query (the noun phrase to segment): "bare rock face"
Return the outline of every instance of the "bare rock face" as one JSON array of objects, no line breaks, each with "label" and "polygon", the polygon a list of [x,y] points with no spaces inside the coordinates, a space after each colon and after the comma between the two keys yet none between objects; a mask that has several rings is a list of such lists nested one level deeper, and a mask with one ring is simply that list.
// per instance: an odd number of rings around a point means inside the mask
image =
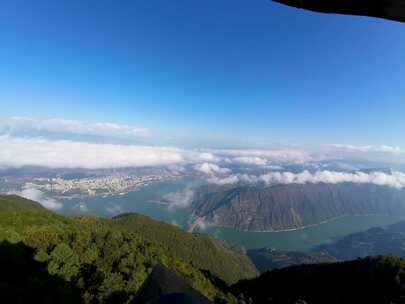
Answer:
[{"label": "bare rock face", "polygon": [[229,187],[209,189],[205,188],[198,190],[192,206],[192,210],[195,217],[205,218],[205,220],[219,226],[235,228],[240,230],[261,231],[274,231],[300,228],[320,223],[340,216],[377,214],[382,215],[396,215],[405,214],[405,191],[381,186],[348,183],[340,184],[299,184],[279,185],[267,187],[242,185],[230,188]]}]

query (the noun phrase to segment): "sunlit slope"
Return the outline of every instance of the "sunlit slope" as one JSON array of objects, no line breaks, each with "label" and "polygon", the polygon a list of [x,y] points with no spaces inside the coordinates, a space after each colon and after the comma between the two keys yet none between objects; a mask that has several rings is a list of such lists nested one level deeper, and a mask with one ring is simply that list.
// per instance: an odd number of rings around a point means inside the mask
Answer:
[{"label": "sunlit slope", "polygon": [[12,212],[13,211],[17,212],[18,211],[46,211],[46,209],[40,204],[34,201],[23,198],[16,195],[0,195],[0,212],[8,211]]},{"label": "sunlit slope", "polygon": [[[227,282],[235,282],[239,279],[251,277],[257,273],[255,268],[246,255],[232,250],[220,242],[205,236],[192,235],[168,224],[162,223],[140,215],[123,216],[119,219],[107,220],[94,216],[66,217],[47,210],[38,203],[15,196],[0,196],[0,240],[6,240],[14,244],[22,244],[35,251],[35,259],[48,263],[48,269],[51,275],[59,275],[70,281],[79,284],[83,278],[81,272],[91,266],[92,271],[103,273],[104,278],[95,288],[93,296],[105,300],[115,292],[125,292],[127,300],[132,298],[152,269],[158,263],[168,266],[184,277],[192,286],[211,299],[218,297],[227,297],[209,281],[211,276],[199,270],[204,268]],[[83,292],[87,292],[89,287],[83,287]],[[178,242],[170,242],[175,238]],[[137,229],[139,224],[143,229]],[[165,242],[159,241],[166,238]],[[74,264],[61,267],[70,263]]]},{"label": "sunlit slope", "polygon": [[51,226],[60,229],[72,223],[71,219],[45,209],[42,205],[37,202],[14,195],[0,195],[0,225],[3,227],[10,227],[17,231],[20,231],[25,229],[43,226]]},{"label": "sunlit slope", "polygon": [[[208,276],[199,269],[193,261],[186,261],[176,255],[174,251],[148,239],[139,233],[124,231],[115,227],[107,220],[100,219],[94,216],[86,216],[74,218],[65,217],[46,210],[34,202],[13,196],[9,196],[1,198],[0,221],[0,259],[3,265],[14,265],[10,269],[6,268],[0,277],[0,286],[7,286],[7,294],[18,302],[25,303],[30,301],[28,294],[18,292],[21,288],[34,289],[36,298],[31,300],[41,303],[64,303],[59,301],[60,292],[49,291],[50,283],[60,281],[62,290],[69,289],[83,301],[74,303],[130,303],[156,264],[161,264],[172,269],[182,277],[194,288],[211,300],[222,299],[227,303],[233,303],[233,297],[225,294],[212,284]],[[9,277],[13,275],[13,267],[21,266],[21,263],[28,265],[27,272],[33,265],[39,270],[32,274],[34,279],[25,280],[22,287],[19,280],[10,281]],[[38,272],[49,275],[40,277],[45,281],[36,281]],[[20,269],[19,275],[25,277],[25,268]]]},{"label": "sunlit slope", "polygon": [[193,263],[200,268],[210,270],[212,273],[230,283],[242,279],[254,277],[257,273],[256,268],[247,256],[243,253],[233,249],[223,242],[212,237],[204,235],[188,233],[175,226],[166,223],[153,220],[149,217],[137,214],[124,214],[111,219],[110,224],[114,227],[129,231],[135,232],[150,240],[159,243],[168,248],[184,260],[189,261]]}]

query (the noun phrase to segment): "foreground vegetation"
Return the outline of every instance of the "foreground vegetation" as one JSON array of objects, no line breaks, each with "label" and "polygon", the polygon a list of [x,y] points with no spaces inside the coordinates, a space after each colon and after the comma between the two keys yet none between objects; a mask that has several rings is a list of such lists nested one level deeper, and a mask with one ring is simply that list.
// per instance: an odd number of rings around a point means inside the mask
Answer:
[{"label": "foreground vegetation", "polygon": [[[130,303],[155,265],[160,264],[167,266],[179,274],[193,287],[210,299],[219,302],[236,302],[232,295],[226,295],[212,284],[207,275],[192,263],[184,261],[164,246],[145,239],[139,234],[114,228],[106,221],[93,217],[67,218],[45,210],[39,204],[13,196],[9,197],[1,197],[0,205],[9,207],[0,208],[0,229],[2,273],[1,281],[2,297],[11,299],[15,303],[23,303],[32,302],[33,297],[39,303]],[[19,281],[18,277],[24,277],[24,282]],[[27,209],[21,208],[26,203]],[[8,266],[5,272],[3,266]],[[15,204],[15,209],[11,208]],[[20,270],[17,274],[16,269]]]},{"label": "foreground vegetation", "polygon": [[241,279],[253,278],[259,273],[247,255],[235,249],[230,248],[227,244],[208,235],[199,235],[186,232],[175,226],[153,220],[149,217],[138,214],[123,214],[112,219],[109,223],[112,227],[128,232],[135,232],[145,238],[168,248],[174,252],[179,257],[186,261],[194,264],[199,268],[206,269],[229,284],[234,283]]},{"label": "foreground vegetation", "polygon": [[[0,303],[133,303],[139,290],[156,265],[163,265],[171,269],[195,289],[215,303],[245,304],[249,303],[308,304],[335,303],[339,304],[364,303],[396,304],[405,303],[405,260],[397,257],[375,257],[346,262],[293,266],[265,273],[253,279],[243,279],[231,286],[212,273],[207,267],[217,274],[230,270],[230,274],[222,273],[229,281],[243,275],[244,270],[246,278],[253,273],[242,252],[236,252],[212,238],[189,234],[169,225],[155,221],[143,216],[132,214],[123,215],[110,220],[106,220],[91,216],[72,218],[62,216],[46,210],[37,203],[14,196],[0,196]],[[238,266],[238,261],[244,265],[235,270]]]}]

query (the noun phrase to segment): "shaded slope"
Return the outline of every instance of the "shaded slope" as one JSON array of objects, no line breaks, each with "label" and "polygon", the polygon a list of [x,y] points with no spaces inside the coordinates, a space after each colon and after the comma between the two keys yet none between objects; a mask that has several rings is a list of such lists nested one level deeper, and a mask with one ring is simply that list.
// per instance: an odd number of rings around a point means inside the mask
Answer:
[{"label": "shaded slope", "polygon": [[80,293],[78,289],[70,283],[63,280],[56,276],[50,275],[47,269],[47,264],[34,260],[34,250],[20,242],[15,244],[5,241],[0,243],[0,303],[58,303],[62,304],[66,303],[80,303]]},{"label": "shaded slope", "polygon": [[294,266],[265,273],[255,279],[240,282],[232,286],[233,292],[239,296],[244,295],[245,299],[249,298],[253,299],[253,303],[263,303],[294,304],[301,300],[311,304],[337,303],[342,304],[374,303],[385,304],[405,302],[405,259],[390,257],[376,257],[341,263]]},{"label": "shaded slope", "polygon": [[[212,303],[188,284],[177,274],[169,269],[161,265],[157,265],[143,284],[136,296],[133,303],[143,304],[148,303],[160,303],[159,298],[162,303],[170,300],[172,301],[166,303],[172,303],[208,304]],[[164,300],[166,296],[168,300]]]}]

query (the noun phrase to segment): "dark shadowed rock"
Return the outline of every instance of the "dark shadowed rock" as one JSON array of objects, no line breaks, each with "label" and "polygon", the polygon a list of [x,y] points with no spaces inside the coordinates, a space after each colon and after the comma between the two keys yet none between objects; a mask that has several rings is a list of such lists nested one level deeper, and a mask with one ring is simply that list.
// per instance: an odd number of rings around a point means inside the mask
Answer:
[{"label": "dark shadowed rock", "polygon": [[182,304],[211,304],[211,302],[197,291],[190,286],[187,282],[173,271],[161,265],[157,265],[142,286],[135,298],[133,303],[142,304],[146,303],[151,304],[175,303]]},{"label": "dark shadowed rock", "polygon": [[301,8],[317,12],[364,16],[375,17],[393,20],[403,22],[405,22],[405,0],[344,0],[346,1],[338,0],[272,0],[274,1],[297,8]]}]

